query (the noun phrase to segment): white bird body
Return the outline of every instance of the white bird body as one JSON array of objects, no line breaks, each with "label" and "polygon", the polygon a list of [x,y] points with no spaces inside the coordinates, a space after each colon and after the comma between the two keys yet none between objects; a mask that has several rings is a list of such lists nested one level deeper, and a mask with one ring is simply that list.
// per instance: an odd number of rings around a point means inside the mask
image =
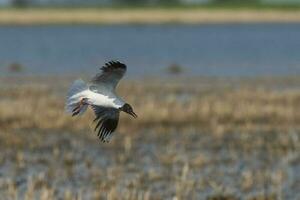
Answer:
[{"label": "white bird body", "polygon": [[83,91],[72,96],[71,98],[74,99],[78,99],[87,98],[87,100],[88,104],[106,107],[110,108],[110,107],[118,109],[122,107],[125,103],[125,102],[116,95],[115,94],[105,95],[100,93],[94,92],[89,89],[87,89]]},{"label": "white bird body", "polygon": [[117,61],[112,61],[105,64],[105,66],[101,68],[102,73],[96,75],[89,84],[86,83],[80,79],[75,81],[71,87],[68,94],[66,104],[66,112],[72,114],[72,116],[81,115],[87,110],[88,106],[91,106],[95,113],[96,117],[97,124],[95,130],[99,129],[98,130],[98,135],[100,139],[104,142],[108,142],[111,136],[111,134],[117,127],[119,119],[119,114],[121,110],[131,115],[136,118],[137,116],[133,111],[132,107],[128,104],[115,93],[115,89],[120,79],[122,78],[126,71],[126,65]]}]

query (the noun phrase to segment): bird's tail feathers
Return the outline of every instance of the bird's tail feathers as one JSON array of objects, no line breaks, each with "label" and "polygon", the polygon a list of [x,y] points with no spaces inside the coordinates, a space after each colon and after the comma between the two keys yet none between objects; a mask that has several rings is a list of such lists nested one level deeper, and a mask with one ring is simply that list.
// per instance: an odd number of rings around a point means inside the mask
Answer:
[{"label": "bird's tail feathers", "polygon": [[75,81],[74,82],[71,86],[68,93],[65,108],[66,112],[73,115],[80,115],[84,113],[87,109],[88,105],[80,105],[81,100],[84,98],[85,98],[84,91],[88,90],[88,86],[87,85],[83,80],[79,79]]}]

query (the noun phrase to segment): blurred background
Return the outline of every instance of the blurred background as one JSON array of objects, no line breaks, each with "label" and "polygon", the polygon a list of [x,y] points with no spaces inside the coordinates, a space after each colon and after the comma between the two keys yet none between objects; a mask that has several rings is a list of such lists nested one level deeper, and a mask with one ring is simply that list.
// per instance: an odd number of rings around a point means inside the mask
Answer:
[{"label": "blurred background", "polygon": [[[0,196],[4,199],[49,200],[56,199],[77,200],[120,199],[158,199],[259,200],[300,199],[300,145],[299,141],[300,133],[300,0],[253,0],[249,1],[235,0],[0,0]],[[125,115],[121,116],[119,126],[110,143],[103,144],[94,133],[93,114],[91,110],[84,116],[75,119],[64,113],[64,101],[69,87],[78,77],[88,80],[96,74],[104,63],[112,60],[118,60],[127,64],[129,70],[116,91],[133,106],[139,117],[136,121]]]}]

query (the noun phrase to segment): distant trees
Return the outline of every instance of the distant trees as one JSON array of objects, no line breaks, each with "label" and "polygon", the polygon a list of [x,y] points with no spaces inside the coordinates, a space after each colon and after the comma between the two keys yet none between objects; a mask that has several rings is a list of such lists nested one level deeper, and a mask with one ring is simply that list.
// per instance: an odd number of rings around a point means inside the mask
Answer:
[{"label": "distant trees", "polygon": [[17,7],[23,7],[28,6],[29,3],[28,0],[12,0],[12,6]]},{"label": "distant trees", "polygon": [[134,5],[137,4],[145,4],[149,2],[149,0],[114,0],[114,2],[124,4]]},{"label": "distant trees", "polygon": [[157,4],[155,5],[164,4],[176,4],[180,3],[181,0],[113,0],[117,3],[132,5],[139,5],[144,4],[142,5],[149,4]]},{"label": "distant trees", "polygon": [[113,5],[111,4],[120,5],[154,5],[168,5],[191,4],[198,4],[196,3],[202,4],[206,3],[225,4],[233,5],[250,4],[254,4],[259,3],[262,1],[260,0],[10,0],[12,6],[17,7],[24,7],[32,5],[70,5],[70,6],[74,5],[74,3],[77,5]]},{"label": "distant trees", "polygon": [[181,0],[162,0],[158,1],[159,3],[164,4],[171,4],[169,5],[176,4],[180,4],[181,2]]},{"label": "distant trees", "polygon": [[259,0],[246,0],[248,1],[242,0],[213,0],[213,2],[218,3],[225,3],[240,4],[245,4],[254,3],[258,3],[261,1]]}]

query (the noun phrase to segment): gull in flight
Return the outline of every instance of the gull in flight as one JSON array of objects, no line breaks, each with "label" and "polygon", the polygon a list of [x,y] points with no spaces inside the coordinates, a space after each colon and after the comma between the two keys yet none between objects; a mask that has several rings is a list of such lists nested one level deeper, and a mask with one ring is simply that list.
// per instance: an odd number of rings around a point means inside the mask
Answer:
[{"label": "gull in flight", "polygon": [[118,96],[115,91],[117,85],[120,80],[126,72],[126,65],[118,61],[110,61],[101,68],[101,72],[96,75],[89,83],[85,83],[84,81],[80,79],[75,81],[72,85],[68,93],[67,98],[66,104],[65,108],[67,113],[69,113],[73,116],[82,115],[87,109],[89,105],[94,111],[96,117],[93,122],[97,122],[95,129],[98,133],[98,136],[102,142],[109,142],[113,132],[116,130],[118,124],[120,112],[122,111],[129,114],[135,118],[138,118],[130,104],[126,103],[123,99]]}]

